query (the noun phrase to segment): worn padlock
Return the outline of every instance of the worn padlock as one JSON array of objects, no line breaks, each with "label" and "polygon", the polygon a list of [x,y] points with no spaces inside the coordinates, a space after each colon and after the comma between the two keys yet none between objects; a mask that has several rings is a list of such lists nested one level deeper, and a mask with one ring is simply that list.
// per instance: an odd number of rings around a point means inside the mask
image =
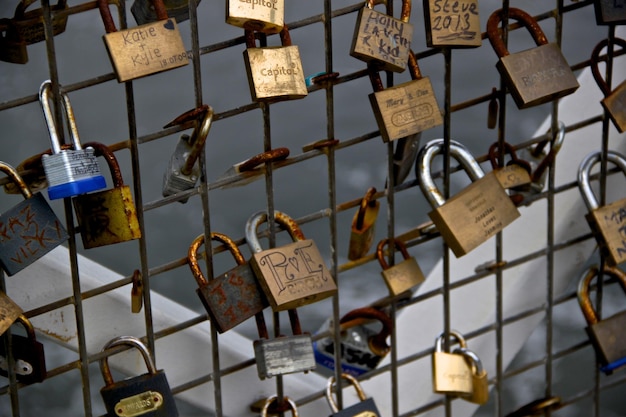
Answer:
[{"label": "worn padlock", "polygon": [[[602,76],[599,69],[600,54],[603,48],[609,46],[609,39],[602,39],[593,50],[591,58],[591,68],[592,74],[604,96],[601,102],[604,109],[605,109],[618,132],[623,133],[626,131],[626,80],[624,81],[611,91],[609,85]],[[626,40],[619,38],[612,38],[612,44],[621,46],[622,51],[626,51]],[[623,8],[626,12],[626,3]]]},{"label": "worn padlock", "polygon": [[28,56],[27,45],[24,39],[20,35],[15,26],[15,22],[7,18],[2,18],[0,21],[0,61],[18,64],[26,64],[28,61]]},{"label": "worn padlock", "polygon": [[148,348],[138,338],[130,336],[119,336],[109,341],[103,348],[102,352],[121,345],[127,345],[139,350],[148,369],[148,373],[114,382],[108,363],[108,356],[104,356],[99,362],[105,385],[100,391],[108,416],[137,416],[142,415],[146,417],[178,417],[178,410],[166,376],[164,370],[157,370]]},{"label": "worn padlock", "polygon": [[504,20],[504,9],[498,9],[490,15],[487,24],[487,32],[488,38],[499,59],[496,67],[508,86],[512,96],[518,108],[522,109],[552,101],[572,93],[580,86],[577,79],[556,43],[549,43],[545,35],[536,20],[521,9],[510,7],[507,18],[516,20],[522,25],[528,29],[537,46],[511,55],[506,47],[498,27],[499,23]]},{"label": "worn padlock", "polygon": [[[602,157],[601,152],[592,152],[583,159],[578,171],[578,187],[589,212],[585,217],[601,251],[607,256],[607,262],[611,265],[618,265],[626,261],[626,220],[626,197],[605,205],[600,206],[593,192],[590,181],[591,171],[594,165],[600,163]],[[626,158],[619,153],[609,150],[607,154],[607,161],[617,166],[626,175]]]},{"label": "worn padlock", "polygon": [[425,278],[415,258],[409,255],[408,250],[404,242],[398,239],[393,239],[394,248],[397,248],[403,256],[403,261],[397,264],[390,266],[385,259],[384,248],[390,245],[391,239],[385,238],[378,243],[376,253],[378,261],[383,269],[381,273],[391,295],[396,296],[412,289],[424,282]]},{"label": "worn padlock", "polygon": [[20,306],[15,303],[4,291],[0,291],[0,335],[4,334],[5,332],[15,321],[23,312]]},{"label": "worn padlock", "polygon": [[621,25],[626,24],[626,2],[623,0],[594,0],[594,4],[596,23],[599,25]]},{"label": "worn padlock", "polygon": [[333,387],[336,380],[335,376],[332,376],[328,379],[325,393],[326,399],[333,413],[328,417],[353,417],[357,416],[362,417],[379,417],[380,414],[376,405],[372,397],[366,397],[365,393],[357,379],[350,375],[342,372],[341,378],[347,380],[355,389],[358,397],[360,401],[354,404],[339,410],[338,406],[333,397]]},{"label": "worn padlock", "polygon": [[239,27],[268,34],[280,32],[283,28],[284,24],[284,0],[226,0],[226,23]]},{"label": "worn padlock", "polygon": [[420,132],[442,124],[443,120],[429,77],[422,77],[414,52],[409,51],[408,62],[412,80],[398,85],[383,89],[379,73],[374,71],[373,65],[368,65],[368,70],[374,91],[369,98],[383,141],[388,142]]},{"label": "worn padlock", "polygon": [[[15,26],[21,37],[25,41],[27,45],[45,41],[45,33],[43,13],[43,9],[39,8],[30,11],[26,11],[27,8],[37,1],[35,0],[21,0],[16,7],[13,19]],[[52,25],[52,32],[54,36],[64,32],[66,28],[68,18],[68,14],[60,12],[68,9],[67,0],[58,0],[56,5],[50,5],[50,9]]]},{"label": "worn padlock", "polygon": [[245,29],[246,49],[243,53],[247,76],[252,100],[256,102],[270,102],[305,98],[308,94],[298,46],[292,44],[288,29],[285,24],[279,34],[282,46],[256,47],[255,31]]},{"label": "worn padlock", "polygon": [[336,294],[337,287],[314,241],[310,239],[306,239],[297,223],[290,217],[282,212],[274,211],[274,221],[285,228],[294,242],[280,247],[263,250],[257,237],[258,228],[261,224],[268,221],[267,212],[261,211],[252,215],[246,223],[245,236],[247,242],[253,253],[250,263],[264,291],[273,310],[280,311],[295,308],[318,301]]},{"label": "worn padlock", "polygon": [[[43,344],[37,341],[34,328],[31,322],[23,315],[19,315],[15,323],[21,323],[26,331],[26,337],[12,333],[11,338],[15,375],[18,382],[25,384],[30,384],[42,382],[47,377],[47,371]],[[0,340],[0,375],[4,376],[8,376],[8,361],[4,343]]]},{"label": "worn padlock", "polygon": [[467,396],[462,396],[461,398],[473,403],[479,404],[481,405],[486,403],[489,398],[489,389],[487,372],[484,368],[480,359],[475,352],[467,348],[459,347],[454,350],[453,353],[463,355],[471,368],[472,385],[473,389],[471,394]]},{"label": "worn padlock", "polygon": [[198,250],[204,242],[204,235],[200,235],[194,240],[189,248],[187,261],[192,273],[198,284],[197,293],[211,320],[212,325],[216,328],[218,332],[222,333],[236,326],[251,317],[263,311],[269,304],[250,266],[234,241],[222,233],[212,232],[211,239],[222,242],[235,259],[238,266],[210,280],[206,279],[198,263]]},{"label": "worn padlock", "polygon": [[377,189],[371,186],[367,191],[365,195],[361,200],[359,208],[353,217],[352,221],[348,252],[348,259],[355,260],[365,256],[369,251],[373,242],[375,231],[375,225],[380,206],[380,202],[374,198]]},{"label": "worn padlock", "polygon": [[468,186],[446,201],[434,182],[431,172],[431,164],[434,156],[443,152],[444,146],[444,139],[436,139],[429,142],[421,149],[416,162],[416,175],[421,189],[424,195],[434,209],[428,214],[447,244],[457,257],[463,256],[492,237],[520,216],[520,214],[493,172],[484,174],[481,168],[465,146],[456,141],[450,141],[450,156],[456,159],[462,166],[473,182]]},{"label": "worn padlock", "polygon": [[[273,415],[277,415],[277,412],[272,412],[271,405],[278,401],[278,395],[272,395],[264,401],[260,411],[260,417],[267,417]],[[287,405],[291,411],[293,417],[298,417],[298,412],[296,404],[293,400],[286,396],[283,398],[283,402],[287,404]]]},{"label": "worn padlock", "polygon": [[[164,174],[162,186],[162,194],[164,197],[188,190],[193,189],[201,176],[201,172],[198,158],[203,149],[210,130],[214,113],[213,108],[207,105],[203,105],[184,113],[171,122],[164,126],[164,128],[182,124],[187,121],[192,120],[196,120],[197,125],[195,126],[191,136],[184,134],[181,136],[170,159],[169,164]],[[189,197],[177,200],[182,203],[186,203]]]},{"label": "worn padlock", "polygon": [[438,0],[429,0],[423,2],[427,47],[454,47],[458,48],[477,47],[481,46],[482,42],[481,36],[482,32],[480,24],[478,0],[463,0],[451,2]]},{"label": "worn padlock", "polygon": [[[158,20],[154,5],[152,4],[151,0],[134,0],[131,10],[137,24],[142,25],[154,22]],[[179,23],[189,19],[189,0],[162,0],[168,16],[175,19]],[[202,0],[196,0],[195,2],[196,8],[200,1]]]},{"label": "worn padlock", "polygon": [[605,266],[601,272],[597,266],[593,266],[586,271],[579,281],[577,292],[578,301],[584,317],[588,325],[585,329],[596,353],[600,366],[600,370],[609,376],[613,371],[626,365],[626,344],[624,340],[624,329],[626,325],[626,310],[617,313],[607,318],[599,319],[597,314],[592,305],[589,295],[591,282],[596,276],[600,281],[604,275],[608,275],[616,279],[623,290],[626,291],[626,273],[615,267]]},{"label": "worn padlock", "polygon": [[25,268],[67,240],[70,236],[41,193],[32,193],[14,168],[4,162],[0,162],[0,170],[8,175],[12,181],[18,185],[25,199],[15,206],[0,215],[0,265],[10,277]]},{"label": "worn padlock", "polygon": [[516,189],[520,187],[527,187],[531,181],[531,167],[530,163],[518,157],[516,152],[513,146],[507,142],[503,142],[502,146],[505,154],[509,154],[511,159],[502,167],[498,162],[498,152],[500,148],[499,142],[494,142],[489,148],[488,153],[489,159],[494,173],[503,188],[508,189]]},{"label": "worn padlock", "polygon": [[[432,370],[433,392],[452,395],[471,395],[473,391],[471,369],[462,354],[450,353],[444,351],[443,342],[446,336],[443,332],[436,338],[435,349],[432,355]],[[465,339],[458,331],[450,330],[450,336],[454,338],[461,348],[466,348],[467,346]]]},{"label": "worn padlock", "polygon": [[151,0],[154,6],[158,20],[155,22],[123,30],[118,31],[113,20],[109,7],[108,0],[98,0],[98,5],[106,32],[103,39],[117,78],[120,83],[161,72],[171,70],[188,64],[188,57],[175,19],[169,17],[162,0]]},{"label": "worn padlock", "polygon": [[363,61],[374,64],[376,70],[384,70],[396,72],[403,72],[406,68],[413,35],[413,25],[409,23],[411,12],[411,0],[402,0],[401,19],[396,19],[389,15],[374,10],[375,5],[383,2],[379,0],[366,0],[364,7],[360,10],[358,15],[350,51],[350,55]]},{"label": "worn padlock", "polygon": [[61,92],[64,110],[68,125],[73,149],[62,149],[59,138],[58,131],[50,106],[51,81],[47,80],[42,83],[39,92],[39,99],[48,129],[52,147],[52,154],[43,154],[41,159],[48,184],[48,195],[50,199],[57,199],[69,197],[105,188],[107,183],[101,173],[93,148],[88,147],[82,148],[73,112],[69,98],[65,92]]},{"label": "worn padlock", "polygon": [[102,155],[110,168],[114,188],[87,194],[82,194],[73,198],[73,203],[77,218],[84,248],[88,249],[138,239],[142,236],[137,216],[136,208],[133,201],[130,187],[124,183],[118,162],[114,154],[106,145],[96,142],[91,142],[84,144],[94,149],[94,156]]}]

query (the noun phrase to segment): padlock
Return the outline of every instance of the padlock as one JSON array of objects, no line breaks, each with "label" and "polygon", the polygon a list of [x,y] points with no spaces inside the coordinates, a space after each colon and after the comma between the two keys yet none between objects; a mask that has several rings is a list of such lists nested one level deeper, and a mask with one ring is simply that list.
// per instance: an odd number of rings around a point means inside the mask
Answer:
[{"label": "padlock", "polygon": [[374,71],[373,65],[368,65],[368,70],[374,91],[369,98],[383,141],[388,142],[420,132],[442,124],[443,120],[429,77],[422,77],[414,52],[409,51],[408,62],[412,80],[398,85],[383,89],[379,73]]},{"label": "padlock", "polygon": [[383,269],[381,273],[391,295],[397,296],[416,287],[424,282],[425,278],[415,258],[409,255],[408,250],[404,242],[398,239],[393,239],[394,247],[398,249],[404,257],[403,261],[395,265],[390,266],[385,259],[384,246],[390,246],[391,239],[385,238],[378,243],[376,253],[378,261]]},{"label": "padlock", "polygon": [[258,228],[261,224],[268,221],[267,212],[261,211],[252,215],[246,223],[245,238],[253,253],[250,263],[273,310],[280,311],[295,308],[318,301],[336,294],[337,287],[314,241],[310,239],[306,239],[297,223],[290,217],[282,212],[274,211],[274,220],[286,229],[294,242],[280,247],[263,250],[257,237]]},{"label": "padlock", "polygon": [[10,277],[25,268],[67,240],[70,236],[41,193],[32,194],[15,169],[4,162],[0,162],[0,170],[6,173],[20,188],[25,199],[17,205],[0,215],[0,265]]},{"label": "padlock", "polygon": [[560,408],[567,404],[561,404],[561,398],[557,396],[551,396],[538,399],[533,401],[506,415],[505,417],[519,417],[540,416],[545,415],[549,411],[555,411]]},{"label": "padlock", "polygon": [[472,386],[473,388],[472,393],[468,396],[461,396],[461,398],[473,403],[483,405],[489,400],[489,388],[487,371],[483,367],[482,362],[476,353],[466,348],[459,347],[454,350],[453,353],[463,355],[471,370]]},{"label": "padlock", "polygon": [[350,51],[350,55],[358,59],[375,65],[375,70],[383,71],[403,72],[406,68],[413,35],[413,25],[409,23],[411,12],[411,0],[402,0],[401,19],[396,19],[389,15],[373,10],[374,5],[385,2],[380,0],[366,0],[364,7],[358,13],[356,24]]},{"label": "padlock", "polygon": [[333,376],[328,379],[326,387],[325,395],[328,403],[333,413],[328,417],[379,417],[380,413],[372,397],[366,397],[365,393],[362,388],[357,379],[350,375],[342,372],[341,378],[347,380],[355,389],[358,397],[360,401],[354,404],[339,410],[338,406],[333,397],[333,393],[332,393],[336,378]]},{"label": "padlock", "polygon": [[0,61],[19,64],[26,64],[28,61],[28,56],[27,45],[24,39],[20,35],[15,27],[15,23],[10,19],[4,18],[0,20]]},{"label": "padlock", "polygon": [[[25,41],[27,45],[45,41],[45,31],[43,13],[42,8],[32,10],[27,12],[26,9],[37,0],[21,0],[16,7],[13,19],[15,26],[21,37]],[[68,17],[68,13],[58,13],[68,9],[67,0],[58,0],[56,5],[50,5],[50,9],[52,26],[52,32],[54,36],[64,32],[66,28]]]},{"label": "padlock", "polygon": [[[585,217],[601,251],[605,254],[607,262],[611,265],[618,265],[626,261],[626,220],[626,197],[605,205],[601,207],[593,192],[590,182],[591,169],[601,161],[601,152],[592,152],[583,159],[578,171],[578,187],[589,212]],[[609,150],[607,154],[607,161],[617,166],[622,172],[626,174],[626,158],[619,153]]]},{"label": "padlock", "polygon": [[246,29],[269,34],[278,33],[284,28],[284,0],[226,0],[226,23]]},{"label": "padlock", "polygon": [[137,216],[136,208],[133,201],[130,187],[124,183],[118,162],[114,154],[106,145],[96,142],[91,142],[84,145],[94,149],[94,156],[103,156],[110,168],[114,188],[93,193],[83,194],[73,198],[73,203],[77,218],[84,248],[87,249],[139,239],[142,235]]},{"label": "padlock", "polygon": [[[603,39],[596,46],[592,52],[591,61],[591,68],[592,74],[605,98],[601,100],[601,104],[608,114],[611,120],[620,134],[626,132],[626,80],[621,83],[612,91],[600,73],[599,67],[600,55],[601,50],[609,45],[609,39]],[[626,51],[626,40],[619,38],[612,38],[612,44],[621,46],[623,52]],[[626,12],[626,3],[623,8]]]},{"label": "padlock", "polygon": [[434,210],[428,214],[447,244],[457,257],[463,256],[493,236],[521,215],[492,171],[484,175],[480,166],[467,149],[460,142],[450,140],[450,156],[456,159],[468,174],[473,182],[468,186],[446,201],[434,182],[431,172],[431,164],[435,155],[443,152],[444,146],[444,139],[436,139],[429,142],[421,149],[416,162],[416,176],[422,191]]},{"label": "padlock", "polygon": [[[26,385],[41,382],[46,378],[47,373],[43,343],[37,341],[34,328],[31,322],[23,315],[19,315],[16,321],[22,324],[26,331],[26,337],[11,333],[11,340],[14,363],[14,368],[17,381]],[[7,354],[5,348],[5,343],[0,342],[0,375],[4,376],[8,376],[8,367]]]},{"label": "padlock", "polygon": [[113,20],[109,7],[108,0],[97,0],[98,7],[103,21],[106,33],[103,37],[104,42],[115,72],[117,79],[120,83],[157,73],[174,69],[188,64],[188,57],[175,19],[169,18],[162,0],[151,0],[154,6],[158,20],[152,23],[118,31]]},{"label": "padlock", "polygon": [[15,303],[4,291],[0,291],[0,335],[4,334],[7,330],[23,312],[20,306]]},{"label": "padlock", "polygon": [[107,342],[102,351],[103,353],[108,349],[122,345],[127,345],[139,350],[148,369],[148,373],[132,377],[116,382],[113,379],[108,363],[108,356],[104,356],[99,362],[105,385],[100,391],[108,416],[137,416],[141,415],[147,417],[178,417],[178,410],[166,376],[164,370],[157,370],[148,348],[138,338],[130,336],[119,336]]},{"label": "padlock", "polygon": [[487,34],[490,42],[499,59],[496,67],[508,86],[512,96],[518,108],[522,109],[552,101],[573,93],[579,86],[577,79],[556,43],[549,43],[545,35],[535,19],[521,9],[511,7],[507,18],[516,20],[530,32],[537,46],[514,54],[509,53],[501,36],[498,25],[505,18],[503,9],[498,9],[490,15],[487,24]]},{"label": "padlock", "polygon": [[626,292],[626,273],[615,267],[605,266],[601,272],[597,266],[593,266],[586,271],[579,281],[577,289],[577,295],[579,304],[584,317],[588,325],[585,330],[594,349],[602,372],[609,375],[615,370],[626,365],[626,344],[624,338],[624,329],[626,325],[626,310],[617,313],[607,318],[599,319],[597,314],[592,305],[589,295],[591,281],[597,277],[599,281],[605,275],[609,275],[617,280],[622,289]]},{"label": "padlock", "polygon": [[596,23],[599,25],[621,25],[626,24],[626,0],[594,0],[594,4]]},{"label": "padlock", "polygon": [[[214,113],[213,108],[207,105],[203,105],[199,107],[188,111],[179,116],[171,122],[164,126],[164,128],[182,124],[190,120],[196,120],[197,125],[195,126],[191,136],[183,134],[180,138],[170,159],[169,164],[164,174],[162,188],[162,195],[166,197],[180,192],[189,190],[194,188],[201,174],[198,158],[203,149],[210,130]],[[183,204],[188,201],[188,197],[177,200]]]},{"label": "padlock", "polygon": [[[154,22],[158,20],[154,6],[150,0],[135,0],[131,7],[131,11],[138,25],[143,25]],[[164,5],[168,16],[175,19],[179,23],[189,19],[189,0],[163,0]],[[196,8],[201,0],[196,0],[195,2]]]},{"label": "padlock", "polygon": [[42,83],[39,92],[39,99],[48,129],[52,146],[52,154],[43,154],[41,159],[48,184],[48,195],[50,199],[57,199],[69,197],[105,188],[106,182],[100,171],[98,163],[93,148],[87,147],[83,148],[80,142],[72,108],[69,98],[65,92],[61,92],[65,114],[69,128],[73,149],[62,149],[58,134],[58,130],[50,107],[51,81],[47,80]]},{"label": "padlock", "polygon": [[204,235],[199,235],[189,247],[187,261],[192,273],[198,284],[197,293],[211,320],[212,324],[218,332],[222,333],[236,326],[251,317],[263,311],[269,304],[250,266],[234,241],[222,233],[212,232],[211,239],[222,242],[235,259],[238,266],[210,280],[206,279],[198,263],[198,250],[204,242]]},{"label": "padlock", "polygon": [[380,206],[380,202],[374,198],[376,192],[376,188],[370,187],[362,199],[358,210],[354,215],[352,221],[348,252],[348,259],[352,260],[356,260],[366,255],[369,251],[373,242],[375,231],[375,225]]},{"label": "padlock", "polygon": [[438,0],[429,0],[423,2],[424,15],[426,35],[426,42],[428,47],[454,47],[458,48],[477,47],[481,46],[482,42],[481,36],[482,32],[480,24],[478,0],[463,0],[451,2]]},{"label": "padlock", "polygon": [[489,148],[488,153],[489,159],[494,173],[503,188],[508,189],[517,189],[528,186],[531,181],[531,166],[529,162],[519,158],[513,146],[507,142],[503,142],[504,153],[509,154],[511,159],[507,162],[505,166],[500,166],[498,162],[498,153],[500,146],[499,142],[494,142]]},{"label": "padlock", "polygon": [[[260,417],[267,417],[271,415],[277,415],[278,413],[272,411],[271,407],[274,402],[278,402],[278,398],[277,395],[272,395],[264,401],[260,411]],[[288,406],[291,411],[293,417],[298,417],[298,413],[296,403],[288,397],[286,396],[283,398],[283,402]]]},{"label": "padlock", "polygon": [[251,96],[253,102],[272,102],[305,98],[308,94],[298,46],[292,44],[288,29],[285,24],[280,32],[281,46],[262,47],[256,48],[255,31],[245,29],[246,49],[243,53]]},{"label": "padlock", "polygon": [[[448,353],[443,350],[443,342],[446,335],[442,332],[437,338],[435,344],[435,349],[432,355],[432,370],[433,392],[438,393],[452,395],[471,395],[473,391],[472,380],[472,373],[470,367],[462,354]],[[467,347],[465,339],[458,331],[450,330],[450,336],[454,337],[462,349]]]}]

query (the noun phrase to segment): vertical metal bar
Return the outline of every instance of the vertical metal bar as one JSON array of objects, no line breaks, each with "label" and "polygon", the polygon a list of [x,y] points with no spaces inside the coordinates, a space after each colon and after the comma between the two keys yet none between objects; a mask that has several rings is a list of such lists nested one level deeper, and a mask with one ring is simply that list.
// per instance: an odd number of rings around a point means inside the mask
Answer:
[{"label": "vertical metal bar", "polygon": [[[13,354],[12,337],[12,332],[10,326],[2,335],[2,339],[1,343],[3,343],[6,354],[7,368],[7,376],[9,384],[9,393],[12,413],[12,417],[20,417],[19,394],[15,370],[15,359]],[[6,294],[6,284],[4,271],[0,267],[0,290]]]}]

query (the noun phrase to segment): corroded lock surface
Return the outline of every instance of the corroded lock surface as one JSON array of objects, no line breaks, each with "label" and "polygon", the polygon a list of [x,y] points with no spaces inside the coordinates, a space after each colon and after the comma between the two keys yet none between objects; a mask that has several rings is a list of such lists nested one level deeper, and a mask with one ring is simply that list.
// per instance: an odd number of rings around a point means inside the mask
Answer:
[{"label": "corroded lock surface", "polygon": [[6,293],[0,291],[0,335],[4,334],[5,332],[13,323],[23,312],[20,306],[15,303]]},{"label": "corroded lock surface", "polygon": [[[601,75],[598,64],[600,60],[600,54],[603,48],[609,46],[609,39],[604,39],[597,44],[592,51],[591,62],[591,68],[592,74],[602,92],[605,97],[601,102],[602,106],[606,111],[617,130],[622,134],[626,129],[626,81],[624,81],[611,91],[608,84]],[[613,44],[621,47],[622,51],[626,51],[626,40],[619,38],[613,38]],[[626,10],[626,4],[623,9]]]},{"label": "corroded lock surface", "polygon": [[423,2],[427,46],[432,47],[477,47],[482,45],[478,0],[455,0],[454,2],[442,0],[428,0]]},{"label": "corroded lock surface", "polygon": [[[436,338],[435,349],[432,355],[432,371],[433,391],[437,393],[457,395],[471,395],[473,390],[472,383],[472,374],[471,370],[462,354],[447,353],[443,349],[443,341],[446,336],[442,333]],[[450,335],[455,338],[461,348],[467,348],[464,337],[458,332],[454,331],[450,331]]]},{"label": "corroded lock surface", "polygon": [[17,30],[14,23],[11,19],[0,19],[0,61],[18,64],[26,64],[28,61],[28,56],[27,45],[25,41],[21,36]]}]

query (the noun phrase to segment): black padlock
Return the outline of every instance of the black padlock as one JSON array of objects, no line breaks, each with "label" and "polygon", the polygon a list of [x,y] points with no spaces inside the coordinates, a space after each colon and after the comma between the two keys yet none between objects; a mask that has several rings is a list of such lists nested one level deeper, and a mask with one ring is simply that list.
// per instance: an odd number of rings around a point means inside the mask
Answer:
[{"label": "black padlock", "polygon": [[[20,315],[16,321],[22,324],[26,330],[26,336],[12,334],[11,339],[14,362],[14,369],[17,381],[26,385],[41,382],[46,378],[47,372],[43,344],[36,340],[35,332],[31,322],[24,315]],[[5,347],[5,343],[0,343],[0,375],[4,376],[8,376],[8,362]]]},{"label": "black padlock", "polygon": [[352,376],[348,374],[342,373],[341,377],[346,380],[355,387],[358,396],[360,401],[354,404],[339,410],[332,396],[332,389],[335,382],[335,377],[329,377],[326,388],[326,398],[333,412],[329,417],[379,417],[380,414],[372,397],[367,398],[363,390],[357,380]]}]

